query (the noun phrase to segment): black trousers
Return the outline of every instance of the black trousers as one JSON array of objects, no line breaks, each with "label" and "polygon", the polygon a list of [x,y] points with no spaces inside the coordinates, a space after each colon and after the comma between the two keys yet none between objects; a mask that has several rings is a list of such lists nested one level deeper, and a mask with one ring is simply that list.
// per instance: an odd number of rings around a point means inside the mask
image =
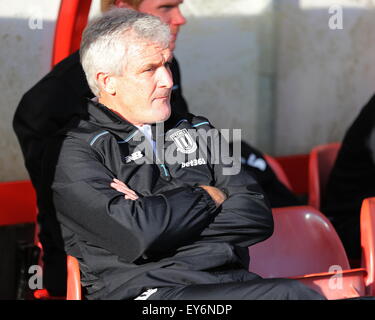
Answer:
[{"label": "black trousers", "polygon": [[158,288],[156,292],[149,296],[147,300],[325,300],[325,298],[315,291],[295,280],[279,278],[264,279],[257,275],[249,272],[246,281],[209,284],[196,284],[184,286],[168,287]]}]

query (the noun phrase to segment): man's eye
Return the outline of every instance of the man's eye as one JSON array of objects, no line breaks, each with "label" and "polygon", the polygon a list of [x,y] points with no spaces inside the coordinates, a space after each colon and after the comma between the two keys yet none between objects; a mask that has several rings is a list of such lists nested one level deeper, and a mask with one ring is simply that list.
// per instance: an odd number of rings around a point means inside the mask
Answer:
[{"label": "man's eye", "polygon": [[169,10],[173,8],[173,6],[171,5],[164,5],[166,6],[161,6],[160,9],[165,10]]},{"label": "man's eye", "polygon": [[150,68],[145,69],[145,72],[151,72],[155,70],[155,68],[154,67],[150,67]]}]

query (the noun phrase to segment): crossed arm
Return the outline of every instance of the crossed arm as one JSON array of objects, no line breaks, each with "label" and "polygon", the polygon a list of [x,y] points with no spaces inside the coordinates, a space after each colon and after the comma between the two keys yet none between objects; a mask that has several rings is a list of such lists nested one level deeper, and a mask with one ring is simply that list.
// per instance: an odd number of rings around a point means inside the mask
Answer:
[{"label": "crossed arm", "polygon": [[[136,192],[131,189],[123,182],[115,178],[114,178],[110,185],[112,188],[118,191],[123,193],[125,199],[134,200],[140,199],[139,198]],[[214,201],[217,208],[221,206],[222,204],[227,198],[226,194],[218,188],[211,186],[200,185],[199,187],[200,187],[206,191],[211,197],[213,201]]]},{"label": "crossed arm", "polygon": [[[203,186],[198,190],[191,187],[182,187],[150,196],[140,197],[124,183],[114,179],[113,173],[102,164],[100,157],[92,149],[73,138],[64,139],[61,151],[58,147],[59,156],[53,185],[54,201],[59,221],[85,241],[104,248],[118,255],[127,261],[135,261],[138,257],[152,255],[163,250],[168,252],[190,243],[194,239],[206,242],[224,242],[246,246],[263,240],[269,236],[272,231],[272,214],[259,194],[254,179],[250,184],[247,176],[239,180],[235,177],[224,177],[218,174],[216,187],[210,186]],[[228,199],[219,188],[225,188],[229,195]]]},{"label": "crossed arm", "polygon": [[[253,177],[244,173],[237,176],[224,176],[219,172],[216,174],[216,180],[218,185],[226,189],[229,193],[230,197],[217,187],[204,185],[198,186],[206,191],[215,203],[217,209],[221,206],[220,210],[213,220],[203,229],[196,243],[203,242],[227,242],[235,245],[244,246],[249,246],[264,240],[273,234],[273,220],[270,208],[268,206],[265,199]],[[129,188],[125,183],[115,178],[110,184],[112,188],[124,194],[124,199],[135,200],[139,199],[137,193]],[[220,164],[216,170],[217,172],[223,170]]]}]

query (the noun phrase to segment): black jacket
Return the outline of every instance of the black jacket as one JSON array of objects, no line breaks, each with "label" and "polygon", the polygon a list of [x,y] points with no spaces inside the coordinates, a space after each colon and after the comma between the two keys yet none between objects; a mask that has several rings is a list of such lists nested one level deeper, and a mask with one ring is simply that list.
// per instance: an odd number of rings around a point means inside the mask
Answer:
[{"label": "black jacket", "polygon": [[349,257],[356,259],[361,257],[360,234],[360,211],[362,202],[365,198],[375,196],[375,163],[374,159],[375,153],[375,96],[373,96],[361,111],[346,133],[333,168],[328,181],[325,194],[322,200],[322,210],[332,221],[341,238],[348,253]]},{"label": "black jacket", "polygon": [[347,131],[344,138],[328,182],[325,197],[323,202],[325,213],[338,219],[345,216],[353,216],[359,217],[362,200],[366,197],[375,196],[375,163],[374,159],[375,151],[375,145],[371,142],[370,137],[375,128],[375,97],[374,95],[363,108],[358,116]]},{"label": "black jacket", "polygon": [[[197,283],[233,282],[229,273],[214,273],[218,269],[227,269],[242,265],[239,256],[242,247],[247,252],[247,247],[265,239],[272,234],[273,226],[272,215],[260,188],[253,177],[245,172],[235,175],[223,175],[225,161],[215,164],[211,163],[212,143],[207,145],[198,139],[212,128],[207,119],[186,114],[182,116],[174,114],[165,124],[164,149],[158,150],[159,160],[162,153],[168,158],[168,152],[180,153],[180,162],[173,164],[163,163],[137,164],[133,156],[142,144],[144,136],[139,130],[122,119],[101,104],[89,102],[88,107],[89,119],[79,121],[51,145],[44,162],[48,177],[54,169],[47,164],[57,162],[53,186],[54,200],[58,217],[61,223],[67,253],[77,257],[80,263],[83,276],[81,281],[88,291],[88,298],[113,299],[133,298],[149,288]],[[192,130],[196,136],[198,149],[192,154],[185,154],[170,148],[175,146],[171,135],[177,132],[181,133],[183,129]],[[225,189],[229,197],[218,211],[209,195],[197,185],[211,185]],[[123,181],[141,196],[137,201],[125,200],[123,195],[109,186],[113,178]],[[191,165],[181,166],[184,161]]]}]

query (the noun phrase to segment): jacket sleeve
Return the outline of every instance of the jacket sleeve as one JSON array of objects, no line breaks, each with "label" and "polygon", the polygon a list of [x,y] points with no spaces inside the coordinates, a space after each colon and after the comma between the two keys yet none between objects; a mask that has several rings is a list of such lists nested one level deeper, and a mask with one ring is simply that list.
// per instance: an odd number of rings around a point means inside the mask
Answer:
[{"label": "jacket sleeve", "polygon": [[[104,248],[116,254],[128,262],[134,262],[138,257],[150,258],[154,255],[172,250],[187,243],[192,236],[198,236],[204,228],[209,224],[217,210],[210,196],[204,190],[187,187],[179,188],[150,196],[146,196],[134,201],[125,199],[123,194],[110,187],[114,175],[102,162],[99,155],[85,143],[75,138],[66,138],[63,142],[61,147],[55,146],[53,154],[59,154],[52,187],[55,205],[59,221],[75,233],[83,240]],[[47,157],[44,161],[54,163],[53,159]]]},{"label": "jacket sleeve", "polygon": [[211,135],[218,142],[221,147],[221,153],[212,159],[213,163],[215,180],[214,186],[225,191],[228,197],[223,203],[219,212],[209,226],[202,231],[200,241],[207,242],[225,242],[242,247],[249,246],[266,239],[272,235],[273,231],[273,219],[271,209],[262,189],[253,176],[244,170],[238,171],[240,167],[239,157],[229,157],[228,145],[225,139],[214,129]]}]

